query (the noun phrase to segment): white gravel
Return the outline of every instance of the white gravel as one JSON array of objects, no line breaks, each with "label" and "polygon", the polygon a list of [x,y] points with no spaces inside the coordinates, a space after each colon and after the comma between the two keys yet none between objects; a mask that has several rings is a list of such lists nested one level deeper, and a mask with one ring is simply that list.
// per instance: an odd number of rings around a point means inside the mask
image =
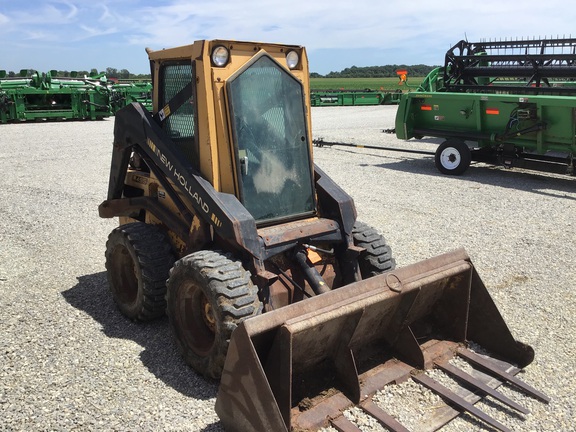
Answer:
[{"label": "white gravel", "polygon": [[[108,291],[104,269],[104,244],[116,221],[98,218],[97,206],[106,197],[114,118],[96,122],[37,123],[0,125],[0,159],[3,184],[0,209],[0,430],[151,430],[223,431],[213,408],[218,385],[198,377],[178,356],[166,319],[140,326],[122,317],[113,304]],[[360,219],[380,229],[392,246],[399,267],[460,247],[465,247],[515,336],[535,349],[537,358],[522,374],[523,379],[553,397],[549,406],[514,394],[532,413],[522,418],[508,416],[502,421],[514,430],[547,431],[576,430],[576,341],[575,252],[576,178],[475,164],[461,177],[446,177],[436,171],[431,156],[338,146],[315,148],[315,161],[354,197]],[[405,143],[381,131],[394,125],[395,106],[375,107],[325,107],[313,109],[313,136],[330,141],[434,151],[437,139]],[[465,415],[443,429],[448,430],[487,430]],[[362,418],[364,431],[382,430]],[[411,393],[411,383],[398,386],[399,392]]]}]

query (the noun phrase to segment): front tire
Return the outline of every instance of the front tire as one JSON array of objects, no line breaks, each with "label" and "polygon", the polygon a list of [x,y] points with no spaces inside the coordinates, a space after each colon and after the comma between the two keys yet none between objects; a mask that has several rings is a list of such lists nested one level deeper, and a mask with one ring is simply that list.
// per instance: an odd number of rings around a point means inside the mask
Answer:
[{"label": "front tire", "polygon": [[136,321],[149,321],[165,314],[166,303],[165,298],[167,278],[174,259],[170,244],[165,234],[156,226],[139,222],[119,226],[112,231],[106,244],[106,265],[109,287],[114,301],[122,313],[127,317]]},{"label": "front tire", "polygon": [[471,161],[471,153],[469,148],[464,141],[452,138],[445,141],[438,147],[435,153],[435,166],[441,173],[449,175],[461,175],[469,168]]},{"label": "front tire", "polygon": [[186,362],[198,372],[208,377],[219,379],[223,369],[231,335],[239,323],[262,312],[262,305],[258,297],[258,288],[252,284],[250,273],[243,268],[240,262],[230,260],[227,256],[215,251],[204,250],[193,253],[177,261],[170,272],[167,295],[167,312],[180,350]]},{"label": "front tire", "polygon": [[352,232],[355,245],[366,249],[359,257],[359,265],[362,278],[365,279],[390,270],[395,269],[395,261],[392,255],[392,251],[383,236],[378,233],[374,228],[362,222],[357,221],[354,226]]}]

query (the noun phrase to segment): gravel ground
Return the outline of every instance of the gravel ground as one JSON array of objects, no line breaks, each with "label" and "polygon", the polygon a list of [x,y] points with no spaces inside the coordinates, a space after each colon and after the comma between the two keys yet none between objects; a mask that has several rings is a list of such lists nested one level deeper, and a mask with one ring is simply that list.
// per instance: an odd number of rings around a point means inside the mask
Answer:
[{"label": "gravel ground", "polygon": [[[104,269],[104,244],[116,221],[98,218],[97,207],[106,195],[114,119],[97,122],[39,123],[0,125],[0,161],[2,165],[3,193],[0,209],[0,430],[162,430],[223,431],[213,408],[218,385],[198,377],[179,357],[166,318],[146,325],[136,325],[120,315],[109,296]],[[442,176],[435,169],[432,156],[339,146],[315,148],[315,161],[355,198],[360,219],[380,229],[392,246],[399,267],[460,247],[465,247],[516,337],[536,349],[536,359],[522,374],[523,379],[553,397],[549,406],[517,394],[513,396],[533,412],[519,418],[490,405],[486,409],[514,430],[548,431],[575,430],[576,408],[575,275],[575,243],[576,178],[474,164],[461,178]],[[436,140],[402,142],[381,130],[393,126],[395,106],[377,107],[325,107],[313,109],[313,135],[328,141],[434,151]],[[379,397],[398,405],[398,397],[432,400],[425,392],[407,383],[396,387],[395,394],[382,393]],[[461,416],[444,430],[488,430],[468,416]],[[363,431],[382,430],[364,420]],[[406,401],[409,416],[415,404]]]}]

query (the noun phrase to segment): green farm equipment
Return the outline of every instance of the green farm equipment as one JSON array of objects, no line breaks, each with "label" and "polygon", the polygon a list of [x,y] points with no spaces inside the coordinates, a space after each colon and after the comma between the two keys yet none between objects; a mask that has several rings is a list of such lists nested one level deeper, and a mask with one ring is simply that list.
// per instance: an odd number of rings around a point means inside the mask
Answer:
[{"label": "green farm equipment", "polygon": [[313,90],[310,97],[311,101],[311,106],[353,106],[376,105],[385,105],[398,104],[402,95],[402,90],[395,91],[373,90],[368,89],[363,91],[340,90],[318,91]]},{"label": "green farm equipment", "polygon": [[435,164],[441,173],[459,175],[467,170],[472,160],[501,165],[574,175],[576,146],[576,39],[550,39],[482,42],[476,43],[461,41],[446,53],[444,67],[433,70],[426,78],[417,91],[405,94],[400,102],[396,118],[395,131],[399,139],[438,137],[446,139],[435,151]]},{"label": "green farm equipment", "polygon": [[109,91],[106,83],[96,79],[56,78],[56,70],[45,73],[33,72],[31,77],[26,77],[27,71],[21,71],[21,78],[6,78],[6,71],[0,71],[0,123],[5,123],[17,121],[60,119],[89,120],[97,120],[111,115],[109,103]]},{"label": "green farm equipment", "polygon": [[115,113],[120,109],[134,102],[140,103],[148,110],[152,110],[152,82],[137,82],[123,82],[113,83],[110,87],[110,103],[112,112]]}]

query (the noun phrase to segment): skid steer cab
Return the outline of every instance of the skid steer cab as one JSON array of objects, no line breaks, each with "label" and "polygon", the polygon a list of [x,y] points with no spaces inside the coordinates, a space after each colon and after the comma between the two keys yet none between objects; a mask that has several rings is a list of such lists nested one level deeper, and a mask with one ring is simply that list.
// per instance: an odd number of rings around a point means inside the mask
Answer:
[{"label": "skid steer cab", "polygon": [[[158,51],[148,50],[153,80],[153,113],[136,102],[116,112],[108,197],[99,207],[100,217],[119,217],[120,225],[108,237],[105,256],[109,287],[120,312],[133,320],[146,321],[167,314],[180,350],[187,363],[204,376],[222,380],[215,408],[227,430],[309,430],[345,422],[341,412],[371,396],[377,389],[359,391],[360,364],[369,364],[386,369],[389,361],[397,356],[405,360],[407,369],[432,367],[434,358],[447,358],[473,336],[505,360],[524,366],[532,361],[532,349],[514,340],[495,307],[478,314],[487,328],[469,325],[468,317],[474,309],[484,308],[489,297],[462,252],[396,273],[390,246],[374,228],[357,220],[353,199],[312,161],[309,72],[305,48],[291,45],[214,40]],[[336,394],[340,398],[337,405],[325,401]],[[429,330],[415,337],[416,328]],[[482,304],[474,307],[471,296]],[[391,381],[379,380],[380,388]]]}]

